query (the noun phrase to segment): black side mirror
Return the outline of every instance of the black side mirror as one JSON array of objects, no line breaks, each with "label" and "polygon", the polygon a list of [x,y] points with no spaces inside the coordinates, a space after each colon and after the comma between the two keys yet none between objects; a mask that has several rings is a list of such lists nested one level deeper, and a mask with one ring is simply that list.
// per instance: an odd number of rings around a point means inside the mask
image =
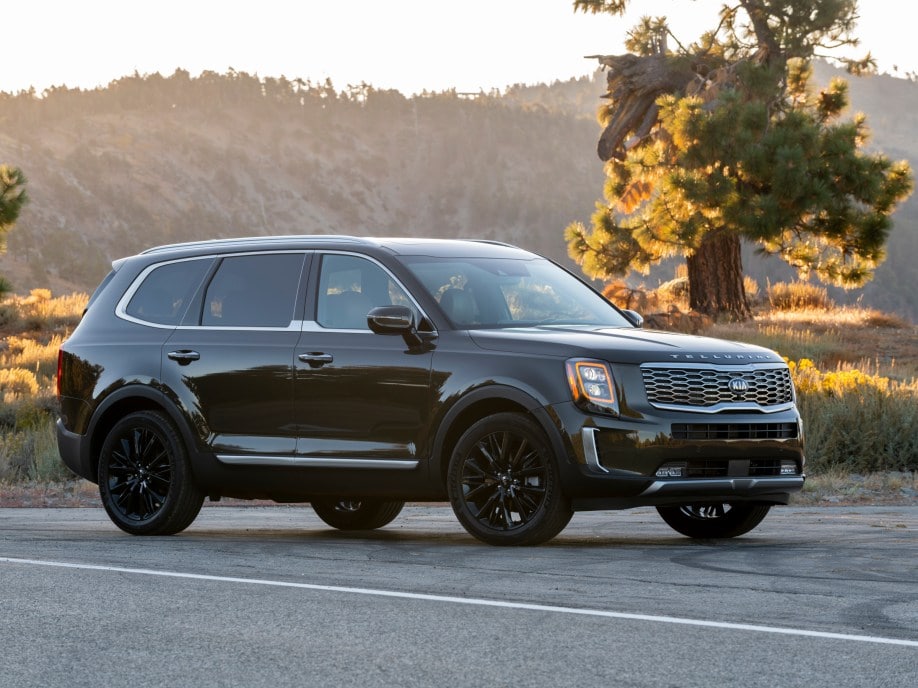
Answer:
[{"label": "black side mirror", "polygon": [[622,311],[625,316],[635,327],[639,328],[643,327],[644,322],[644,318],[640,314],[633,310],[624,310]]},{"label": "black side mirror", "polygon": [[391,305],[375,307],[367,313],[367,324],[372,331],[378,334],[403,334],[412,329],[415,325],[412,311],[406,306]]},{"label": "black side mirror", "polygon": [[423,342],[417,331],[414,315],[411,309],[405,306],[395,305],[374,307],[367,315],[367,323],[370,330],[377,334],[401,334],[408,346],[417,346]]}]

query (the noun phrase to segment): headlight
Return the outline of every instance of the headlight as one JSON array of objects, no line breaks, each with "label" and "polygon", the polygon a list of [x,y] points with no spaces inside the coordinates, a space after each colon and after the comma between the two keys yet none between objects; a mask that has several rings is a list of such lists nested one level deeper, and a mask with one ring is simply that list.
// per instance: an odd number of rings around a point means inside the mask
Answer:
[{"label": "headlight", "polygon": [[614,415],[619,415],[619,410],[614,381],[609,365],[605,362],[589,359],[571,359],[566,362],[567,377],[573,400],[578,407],[587,412]]}]

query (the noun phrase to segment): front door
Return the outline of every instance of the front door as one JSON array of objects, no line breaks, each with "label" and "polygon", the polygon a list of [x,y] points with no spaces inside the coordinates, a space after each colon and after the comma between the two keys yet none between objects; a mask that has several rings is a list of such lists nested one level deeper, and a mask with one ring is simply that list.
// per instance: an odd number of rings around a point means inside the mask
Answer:
[{"label": "front door", "polygon": [[301,465],[365,468],[411,469],[418,465],[420,451],[424,448],[430,420],[430,351],[408,346],[401,336],[374,334],[367,326],[367,312],[374,307],[384,305],[407,305],[417,311],[417,307],[390,273],[378,263],[365,257],[340,253],[328,253],[321,256],[318,278],[313,280],[315,320],[308,315],[296,351],[295,413],[298,426],[297,463]]}]

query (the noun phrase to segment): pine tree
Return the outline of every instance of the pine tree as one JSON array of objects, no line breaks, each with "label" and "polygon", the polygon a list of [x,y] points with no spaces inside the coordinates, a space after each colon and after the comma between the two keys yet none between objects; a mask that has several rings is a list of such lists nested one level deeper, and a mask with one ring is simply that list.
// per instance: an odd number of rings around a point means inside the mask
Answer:
[{"label": "pine tree", "polygon": [[27,180],[21,170],[4,164],[0,164],[0,252],[5,251],[5,239],[7,234],[12,228],[22,208],[29,201],[25,188]]},{"label": "pine tree", "polygon": [[[0,253],[4,252],[6,247],[6,235],[12,229],[13,225],[18,217],[22,207],[29,200],[25,190],[26,179],[21,170],[4,164],[0,164]],[[0,296],[12,290],[12,285],[0,275]]]},{"label": "pine tree", "polygon": [[[882,259],[894,209],[913,190],[910,166],[862,149],[869,135],[863,115],[844,122],[840,117],[847,104],[847,84],[838,78],[818,94],[812,91],[810,65],[820,48],[857,44],[851,33],[857,18],[854,0],[739,0],[735,6],[722,8],[719,27],[689,47],[667,48],[671,35],[665,18],[646,18],[631,32],[624,55],[596,56],[608,70],[609,104],[600,109],[601,135],[597,152],[606,163],[605,203],[598,203],[591,230],[576,222],[565,230],[569,253],[593,279],[620,276],[633,269],[643,272],[665,257],[686,256],[692,309],[718,317],[745,319],[750,315],[742,280],[741,238],[756,242],[762,252],[780,255],[804,276],[814,274],[821,280],[848,288],[864,284]],[[628,0],[581,0],[574,3],[575,11],[623,13]],[[857,74],[873,65],[869,55],[862,60],[846,60],[849,71]]]}]

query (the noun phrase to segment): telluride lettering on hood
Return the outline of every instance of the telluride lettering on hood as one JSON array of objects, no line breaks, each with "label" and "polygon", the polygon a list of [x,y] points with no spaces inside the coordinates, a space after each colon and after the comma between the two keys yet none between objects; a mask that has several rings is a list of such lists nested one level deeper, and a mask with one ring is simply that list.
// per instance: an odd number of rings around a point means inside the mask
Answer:
[{"label": "telluride lettering on hood", "polygon": [[804,485],[803,432],[788,367],[774,352],[747,344],[641,329],[640,315],[617,309],[581,279],[545,258],[512,246],[488,241],[354,238],[341,236],[282,236],[186,243],[155,248],[117,261],[91,298],[84,318],[60,350],[58,443],[63,460],[76,474],[99,484],[100,499],[112,521],[129,534],[175,534],[192,524],[205,500],[226,497],[310,503],[322,521],[338,529],[375,529],[392,522],[406,501],[450,501],[462,526],[477,539],[496,545],[531,545],[548,541],[563,530],[576,510],[610,510],[652,505],[673,529],[692,538],[724,538],[742,535],[758,525],[773,505],[783,504]]}]

